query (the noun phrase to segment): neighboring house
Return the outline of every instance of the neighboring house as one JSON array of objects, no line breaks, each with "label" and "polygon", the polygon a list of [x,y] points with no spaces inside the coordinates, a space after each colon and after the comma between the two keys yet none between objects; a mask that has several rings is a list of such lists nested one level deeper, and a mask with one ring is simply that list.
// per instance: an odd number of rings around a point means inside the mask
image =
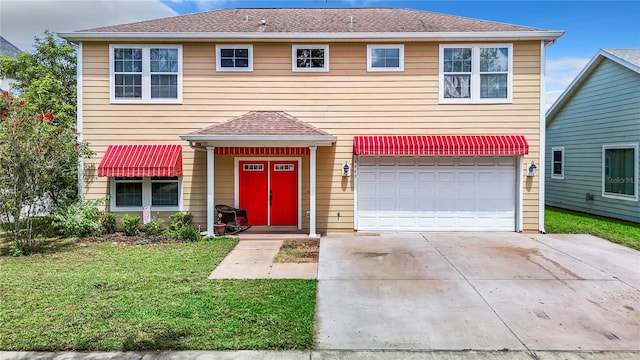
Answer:
[{"label": "neighboring house", "polygon": [[85,161],[83,192],[87,200],[110,195],[110,211],[136,213],[150,205],[153,216],[181,210],[193,213],[195,223],[213,233],[216,203],[247,208],[250,223],[260,229],[306,231],[312,236],[328,231],[537,231],[543,229],[542,177],[526,175],[531,162],[544,169],[540,146],[544,141],[544,48],[564,33],[406,9],[360,8],[356,9],[228,9],[60,34],[79,45],[79,131],[97,155]]},{"label": "neighboring house", "polygon": [[553,206],[637,222],[640,222],[640,210],[638,176],[640,164],[639,155],[640,133],[640,49],[601,49],[547,112],[546,174],[546,203]]},{"label": "neighboring house", "polygon": [[[0,55],[6,55],[11,57],[15,57],[22,51],[4,38],[5,37],[0,36]],[[0,78],[0,90],[8,90],[12,81],[14,81],[11,79]]]}]

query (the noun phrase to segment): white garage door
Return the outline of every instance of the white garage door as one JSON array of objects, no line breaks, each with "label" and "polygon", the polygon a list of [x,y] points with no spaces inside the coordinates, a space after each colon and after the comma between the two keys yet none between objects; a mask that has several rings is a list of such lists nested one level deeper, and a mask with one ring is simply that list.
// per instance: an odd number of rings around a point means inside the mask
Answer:
[{"label": "white garage door", "polygon": [[516,158],[505,156],[458,157],[386,156],[358,156],[356,180],[357,186],[357,230],[394,231],[515,231],[516,185]]}]

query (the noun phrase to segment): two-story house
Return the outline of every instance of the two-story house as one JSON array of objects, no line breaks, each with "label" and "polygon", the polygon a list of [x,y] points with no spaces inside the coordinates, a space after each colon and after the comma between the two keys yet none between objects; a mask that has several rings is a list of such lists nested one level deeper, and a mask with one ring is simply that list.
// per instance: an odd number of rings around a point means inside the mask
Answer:
[{"label": "two-story house", "polygon": [[260,229],[305,231],[311,236],[328,231],[542,231],[543,213],[544,125],[544,63],[546,47],[564,33],[414,10],[382,8],[333,9],[287,9],[227,9],[60,34],[79,44],[78,69],[78,130],[97,155],[85,161],[81,178],[85,199],[110,196],[110,211],[133,213],[149,206],[153,215],[163,216],[179,210],[194,214],[194,222],[213,234],[216,203],[248,209],[250,224]]}]

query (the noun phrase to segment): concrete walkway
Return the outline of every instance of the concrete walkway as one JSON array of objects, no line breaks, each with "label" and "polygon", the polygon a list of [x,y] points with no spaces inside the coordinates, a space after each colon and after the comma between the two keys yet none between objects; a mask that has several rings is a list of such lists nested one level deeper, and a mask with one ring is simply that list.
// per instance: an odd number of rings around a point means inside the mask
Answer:
[{"label": "concrete walkway", "polygon": [[274,263],[273,260],[277,254],[284,240],[241,240],[234,248],[213,271],[210,275],[208,279],[317,279],[318,263]]},{"label": "concrete walkway", "polygon": [[532,235],[513,233],[387,233],[368,236],[349,234],[331,234],[321,240],[316,313],[316,348],[330,350],[357,350],[368,349],[391,350],[500,350],[532,352],[545,351],[640,351],[640,252],[592,236],[580,235]]},{"label": "concrete walkway", "polygon": [[363,360],[394,360],[398,359],[411,360],[580,360],[629,360],[638,359],[638,353],[628,352],[558,352],[544,351],[532,353],[521,351],[492,351],[488,352],[474,351],[430,351],[426,352],[412,351],[316,351],[174,351],[152,352],[98,352],[88,353],[66,352],[0,352],[0,360],[340,360],[344,359]]}]

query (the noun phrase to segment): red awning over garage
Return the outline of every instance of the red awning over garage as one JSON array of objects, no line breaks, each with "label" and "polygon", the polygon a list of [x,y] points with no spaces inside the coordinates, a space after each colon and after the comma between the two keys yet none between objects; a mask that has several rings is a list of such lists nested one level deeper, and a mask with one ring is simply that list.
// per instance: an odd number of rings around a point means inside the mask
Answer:
[{"label": "red awning over garage", "polygon": [[523,155],[528,154],[528,144],[524,136],[516,135],[461,136],[432,135],[434,136],[354,136],[354,155],[420,155],[427,156],[450,155]]},{"label": "red awning over garage", "polygon": [[98,167],[98,176],[119,177],[167,177],[182,176],[182,145],[109,145]]}]

